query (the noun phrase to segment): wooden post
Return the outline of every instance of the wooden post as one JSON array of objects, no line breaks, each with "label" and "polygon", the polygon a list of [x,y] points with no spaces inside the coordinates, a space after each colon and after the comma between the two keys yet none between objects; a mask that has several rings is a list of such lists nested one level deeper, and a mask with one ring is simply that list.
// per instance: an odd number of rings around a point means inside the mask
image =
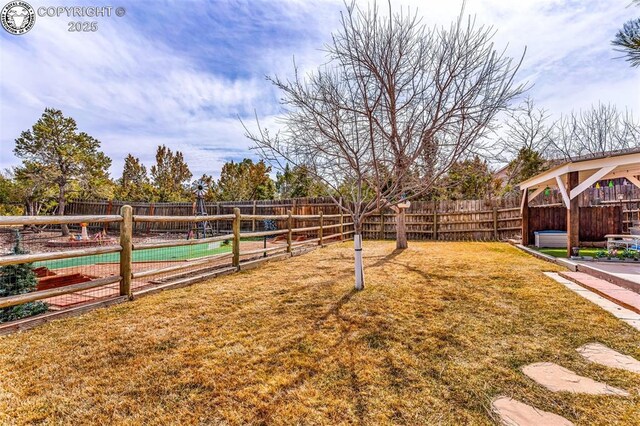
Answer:
[{"label": "wooden post", "polygon": [[319,227],[320,225],[319,234],[319,244],[322,248],[323,244],[323,212],[322,209],[319,213]]},{"label": "wooden post", "polygon": [[[221,213],[220,203],[218,201],[216,204],[216,215],[220,215]],[[219,233],[219,220],[217,220],[215,221],[216,233]]]},{"label": "wooden post", "polygon": [[[575,197],[570,201],[567,212],[567,236],[568,240],[567,253],[567,257],[571,257],[572,253],[572,247],[579,247],[579,234],[580,230],[579,217],[579,198]],[[579,176],[578,172],[570,172],[568,175],[568,184],[567,193],[579,185]]]},{"label": "wooden post", "polygon": [[[252,232],[255,232],[256,230],[256,222],[255,218],[253,219],[252,220]],[[256,213],[256,200],[254,200],[253,203],[253,208],[252,213],[255,217]]]},{"label": "wooden post", "polygon": [[380,234],[379,236],[380,240],[384,240],[385,238],[385,231],[384,226],[385,228],[384,219],[384,214],[382,209],[381,208],[380,215]]},{"label": "wooden post", "polygon": [[438,239],[438,230],[437,232],[438,222],[437,205],[434,201],[433,223],[433,239],[436,240]]},{"label": "wooden post", "polygon": [[[111,215],[112,213],[112,209],[113,205],[112,200],[109,200],[108,203],[106,211],[106,215]],[[103,225],[103,232],[106,234],[108,232],[109,226],[109,222],[105,222]]]},{"label": "wooden post", "polygon": [[340,211],[340,218],[339,222],[340,226],[339,228],[340,236],[340,240],[343,241],[344,241],[344,222],[343,213],[341,209]]},{"label": "wooden post", "polygon": [[[149,215],[151,216],[155,215],[155,204],[152,202],[151,201],[149,208]],[[152,223],[148,221],[146,229],[147,234],[149,234],[151,230],[151,227]]]},{"label": "wooden post", "polygon": [[121,209],[121,213],[123,220],[120,226],[120,244],[122,248],[120,255],[120,274],[121,278],[120,285],[120,295],[125,296],[132,297],[131,289],[132,273],[132,207],[128,205],[124,205]]},{"label": "wooden post", "polygon": [[288,217],[287,224],[288,228],[287,239],[287,253],[291,253],[292,251],[292,222],[293,224],[292,211],[290,210],[287,211]]},{"label": "wooden post", "polygon": [[528,196],[528,189],[524,189],[523,194],[521,220],[522,238],[521,236],[523,246],[527,246],[530,244],[529,235],[529,212],[530,212]]},{"label": "wooden post", "polygon": [[498,239],[498,211],[497,206],[494,206],[493,209],[493,224],[494,236],[494,240],[497,241]]},{"label": "wooden post", "polygon": [[234,212],[235,217],[234,217],[232,226],[233,230],[233,243],[232,250],[233,254],[232,261],[232,267],[239,267],[240,259],[240,232],[241,216],[239,208],[235,207]]}]

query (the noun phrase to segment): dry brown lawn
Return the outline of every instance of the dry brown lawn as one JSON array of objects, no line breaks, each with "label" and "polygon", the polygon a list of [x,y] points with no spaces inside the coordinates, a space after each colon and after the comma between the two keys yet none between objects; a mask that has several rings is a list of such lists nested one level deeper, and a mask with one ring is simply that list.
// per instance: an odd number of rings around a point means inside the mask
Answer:
[{"label": "dry brown lawn", "polygon": [[[365,242],[367,288],[361,292],[352,291],[352,248],[345,243],[240,273],[57,322],[0,339],[0,424],[111,424],[495,424],[489,406],[495,396],[508,395],[581,424],[637,424],[640,417],[640,376],[587,363],[574,350],[588,342],[599,342],[640,359],[640,333],[541,274],[557,267],[532,258],[503,243],[410,243],[410,249],[396,253],[393,242]],[[524,364],[547,360],[631,392],[632,398],[576,395],[546,391],[521,373]]]}]

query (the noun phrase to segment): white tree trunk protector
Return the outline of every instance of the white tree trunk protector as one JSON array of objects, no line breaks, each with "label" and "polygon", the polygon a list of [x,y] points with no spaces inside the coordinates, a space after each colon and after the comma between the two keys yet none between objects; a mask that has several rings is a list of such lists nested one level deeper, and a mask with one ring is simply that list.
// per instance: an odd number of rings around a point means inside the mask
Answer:
[{"label": "white tree trunk protector", "polygon": [[362,236],[359,234],[354,235],[355,259],[355,288],[358,290],[362,290],[365,284],[364,279],[363,261],[362,254]]}]

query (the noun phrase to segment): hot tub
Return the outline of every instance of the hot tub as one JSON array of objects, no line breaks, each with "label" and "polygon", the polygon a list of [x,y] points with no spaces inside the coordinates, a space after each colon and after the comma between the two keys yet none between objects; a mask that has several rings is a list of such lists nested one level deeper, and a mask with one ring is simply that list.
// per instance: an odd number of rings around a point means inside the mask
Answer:
[{"label": "hot tub", "polygon": [[538,231],[534,232],[535,238],[535,247],[561,248],[567,248],[567,231],[549,230],[544,231]]}]

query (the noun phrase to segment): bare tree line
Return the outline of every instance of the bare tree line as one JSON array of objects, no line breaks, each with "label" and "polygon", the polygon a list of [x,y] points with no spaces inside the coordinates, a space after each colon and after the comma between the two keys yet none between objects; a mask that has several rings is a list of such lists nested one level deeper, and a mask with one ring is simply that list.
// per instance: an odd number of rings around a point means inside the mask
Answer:
[{"label": "bare tree line", "polygon": [[552,120],[551,115],[547,109],[537,107],[531,98],[527,97],[521,104],[508,112],[502,130],[502,135],[496,139],[500,154],[498,158],[502,161],[512,161],[524,150],[536,151],[548,160],[569,161],[590,156],[598,156],[610,152],[640,148],[640,124],[629,110],[619,111],[615,105],[599,103],[587,109],[580,110],[561,115],[557,120]]}]

